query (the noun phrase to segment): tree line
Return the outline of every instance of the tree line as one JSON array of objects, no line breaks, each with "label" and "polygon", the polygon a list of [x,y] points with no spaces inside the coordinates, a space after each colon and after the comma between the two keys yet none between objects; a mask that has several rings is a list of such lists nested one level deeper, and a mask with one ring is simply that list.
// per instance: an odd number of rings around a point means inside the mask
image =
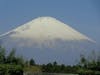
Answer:
[{"label": "tree line", "polygon": [[24,60],[22,56],[16,56],[16,50],[14,49],[10,50],[12,51],[7,54],[6,51],[6,49],[1,46],[0,47],[0,75],[23,75],[24,69],[27,65],[30,66],[28,65],[32,66],[35,65],[35,61],[32,59],[31,59],[28,61]]},{"label": "tree line", "polygon": [[52,63],[44,64],[42,66],[42,70],[43,72],[56,73],[69,73],[73,74],[86,75],[100,75],[100,55],[96,56],[94,50],[92,53],[91,59],[86,58],[84,55],[80,55],[80,62],[78,64],[74,65],[68,65],[60,64],[62,65],[57,64],[57,62],[56,61]]},{"label": "tree line", "polygon": [[29,60],[22,59],[24,58],[21,56],[16,56],[16,50],[14,49],[11,50],[7,55],[6,50],[6,49],[1,46],[0,47],[0,75],[23,75],[24,71],[28,71],[39,72],[56,73],[67,73],[85,75],[100,75],[100,56],[97,56],[96,60],[95,57],[95,52],[93,52],[94,54],[93,53],[91,57],[93,58],[91,60],[87,59],[84,55],[80,55],[80,61],[79,63],[75,65],[71,65],[59,64],[55,61],[51,63],[45,64],[40,65],[35,63],[35,60],[33,58]]}]

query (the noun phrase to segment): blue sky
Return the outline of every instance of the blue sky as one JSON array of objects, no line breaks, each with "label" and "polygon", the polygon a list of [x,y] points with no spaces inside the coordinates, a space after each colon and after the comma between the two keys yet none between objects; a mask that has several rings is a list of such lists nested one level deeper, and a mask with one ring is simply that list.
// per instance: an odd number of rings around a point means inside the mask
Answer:
[{"label": "blue sky", "polygon": [[100,44],[100,0],[0,0],[0,34],[2,34],[6,32],[23,24],[37,17],[44,16],[49,16],[57,18],[59,20],[60,20],[65,23],[76,29],[82,33],[95,40]]}]

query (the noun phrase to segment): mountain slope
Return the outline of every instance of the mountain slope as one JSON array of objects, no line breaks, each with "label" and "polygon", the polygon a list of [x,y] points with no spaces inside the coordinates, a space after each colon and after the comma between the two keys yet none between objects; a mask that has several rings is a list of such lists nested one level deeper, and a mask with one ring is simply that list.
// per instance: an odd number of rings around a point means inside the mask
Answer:
[{"label": "mountain slope", "polygon": [[79,32],[65,24],[59,21],[54,18],[50,17],[40,17],[27,23],[21,26],[6,33],[0,36],[0,40],[1,44],[7,48],[7,49],[12,48],[16,48],[18,53],[23,54],[26,58],[34,57],[37,62],[40,63],[46,63],[50,61],[52,61],[51,62],[56,60],[57,61],[60,63],[71,64],[75,63],[76,60],[79,59],[80,54],[82,54],[82,53],[86,55],[90,52],[92,52],[88,50],[93,50],[94,48],[95,41],[92,40]]}]

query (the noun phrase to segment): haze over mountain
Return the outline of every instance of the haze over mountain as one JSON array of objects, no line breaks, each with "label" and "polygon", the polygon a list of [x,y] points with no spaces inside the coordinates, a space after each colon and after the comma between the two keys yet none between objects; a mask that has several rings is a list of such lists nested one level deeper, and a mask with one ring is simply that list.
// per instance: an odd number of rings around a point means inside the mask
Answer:
[{"label": "haze over mountain", "polygon": [[0,38],[0,44],[7,48],[8,50],[12,48],[16,48],[18,53],[23,55],[23,56],[27,58],[31,58],[33,57],[36,61],[36,62],[41,64],[51,62],[56,61],[60,63],[69,64],[74,64],[79,60],[80,54],[84,54],[84,55],[88,56],[91,51],[96,49],[95,43],[96,44],[94,40],[92,40],[86,36],[77,31],[66,24],[63,23],[59,21],[54,18],[50,17],[39,17],[21,26],[6,33],[1,35]]}]

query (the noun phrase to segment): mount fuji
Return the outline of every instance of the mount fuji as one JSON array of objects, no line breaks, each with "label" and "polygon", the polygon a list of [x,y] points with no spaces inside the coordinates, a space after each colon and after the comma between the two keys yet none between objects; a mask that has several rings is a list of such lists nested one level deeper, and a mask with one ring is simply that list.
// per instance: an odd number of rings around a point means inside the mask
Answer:
[{"label": "mount fuji", "polygon": [[17,53],[24,56],[26,58],[34,58],[36,62],[40,64],[44,64],[50,62],[56,61],[61,64],[61,63],[66,64],[75,64],[79,59],[81,54],[88,56],[90,52],[96,48],[95,45],[96,42],[93,40],[82,34],[66,24],[65,24],[54,18],[50,17],[39,17],[25,24],[18,27],[17,28],[10,31],[4,34],[0,35],[0,44],[9,50],[13,48],[16,48]]}]

